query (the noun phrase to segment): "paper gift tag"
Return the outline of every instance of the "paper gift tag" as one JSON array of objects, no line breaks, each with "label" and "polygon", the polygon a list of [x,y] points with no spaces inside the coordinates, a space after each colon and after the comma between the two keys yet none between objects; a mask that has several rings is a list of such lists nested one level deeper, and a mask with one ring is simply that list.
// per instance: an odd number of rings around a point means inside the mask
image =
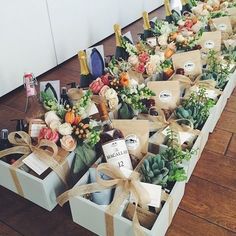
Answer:
[{"label": "paper gift tag", "polygon": [[24,159],[23,162],[25,164],[35,172],[39,175],[40,175],[48,169],[49,167],[43,162],[38,158],[37,157],[34,153],[32,153]]},{"label": "paper gift tag", "polygon": [[126,33],[122,35],[122,37],[126,37],[133,45],[134,43],[133,38],[131,32],[129,31],[127,32]]},{"label": "paper gift tag", "polygon": [[147,87],[150,89],[156,94],[153,98],[155,99],[156,107],[159,109],[172,109],[176,108],[180,101],[180,93],[181,93],[180,89],[180,85],[179,81],[150,81],[147,83]]},{"label": "paper gift tag", "polygon": [[231,21],[229,16],[224,16],[226,17],[223,17],[212,19],[213,26],[218,30],[221,31],[225,33],[227,33],[231,34],[232,32],[232,28]]},{"label": "paper gift tag", "polygon": [[200,44],[202,48],[201,51],[204,52],[208,52],[210,50],[214,50],[218,52],[221,51],[221,31],[216,31],[214,32],[204,32],[200,40]]},{"label": "paper gift tag", "polygon": [[[157,185],[146,183],[141,182],[142,187],[146,190],[149,195],[150,199],[150,203],[149,201],[148,205],[151,206],[159,208],[161,203],[161,195],[162,189],[161,185]],[[132,171],[128,169],[124,168],[121,167],[120,169],[127,179],[128,178],[129,178],[132,173]],[[134,201],[134,195],[133,197],[131,194],[130,199],[131,202]]]},{"label": "paper gift tag", "polygon": [[179,68],[180,68],[184,69],[185,73],[185,75],[197,75],[202,74],[202,67],[201,54],[199,50],[193,50],[195,51],[186,52],[175,54],[172,57],[173,65],[175,70]]},{"label": "paper gift tag", "polygon": [[35,138],[37,138],[39,135],[39,133],[42,128],[46,127],[46,125],[44,121],[40,119],[31,119],[29,123],[29,133],[30,137]]},{"label": "paper gift tag", "polygon": [[157,38],[155,37],[150,37],[149,39],[148,37],[146,41],[148,45],[149,44],[152,48],[153,47],[157,46]]},{"label": "paper gift tag", "polygon": [[148,152],[148,148],[149,128],[149,122],[146,120],[112,120],[113,127],[117,129],[121,130],[125,138],[125,140],[129,153],[129,154],[133,155],[139,159],[143,159],[143,154],[145,154]]}]

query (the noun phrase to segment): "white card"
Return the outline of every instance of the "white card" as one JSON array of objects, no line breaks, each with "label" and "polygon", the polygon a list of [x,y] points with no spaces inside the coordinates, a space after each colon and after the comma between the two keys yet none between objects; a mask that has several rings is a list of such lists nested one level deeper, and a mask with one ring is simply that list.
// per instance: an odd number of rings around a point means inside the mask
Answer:
[{"label": "white card", "polygon": [[88,115],[91,116],[98,113],[98,111],[97,107],[93,102],[90,107],[88,109]]},{"label": "white card", "polygon": [[39,159],[37,157],[34,153],[32,153],[24,159],[23,162],[25,164],[35,172],[39,175],[40,175],[44,172],[50,167],[48,166],[43,162]]},{"label": "white card", "polygon": [[125,36],[134,44],[132,35],[130,31],[129,31],[121,36],[125,37],[123,36]]},{"label": "white card", "polygon": [[39,133],[42,128],[46,127],[46,124],[32,124],[30,130],[30,136],[33,138],[35,138],[39,136]]},{"label": "white card", "polygon": [[[187,132],[178,132],[180,145],[181,145],[185,142],[187,141],[191,141],[194,137],[195,136],[191,133]],[[166,137],[167,135],[167,130],[171,128],[169,126],[165,128],[162,132]]]},{"label": "white card", "polygon": [[100,46],[93,47],[86,49],[87,62],[89,66],[90,64],[90,56],[92,52],[93,48],[96,48],[99,52],[101,55],[103,59],[104,64],[105,63],[104,56],[104,46],[102,45],[98,45]]},{"label": "white card", "polygon": [[[142,187],[146,190],[149,195],[150,199],[150,203],[149,201],[148,206],[151,206],[159,208],[161,203],[161,199],[162,187],[159,185],[157,185],[146,183],[141,182]],[[132,171],[128,169],[121,167],[120,169],[127,179],[132,173]],[[133,202],[134,198],[131,194],[130,199],[131,202],[132,200]]]},{"label": "white card", "polygon": [[146,42],[147,40],[147,45],[148,43],[151,47],[155,47],[157,44],[157,42],[156,37],[149,37],[151,38],[147,38]]}]

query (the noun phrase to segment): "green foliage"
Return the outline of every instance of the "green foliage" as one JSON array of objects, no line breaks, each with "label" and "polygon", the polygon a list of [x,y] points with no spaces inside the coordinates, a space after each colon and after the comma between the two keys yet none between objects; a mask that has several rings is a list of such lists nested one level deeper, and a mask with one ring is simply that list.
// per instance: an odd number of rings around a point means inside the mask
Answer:
[{"label": "green foliage", "polygon": [[186,119],[190,120],[193,124],[195,129],[201,129],[206,121],[209,115],[210,108],[211,108],[215,105],[215,101],[211,99],[206,96],[206,89],[202,87],[201,86],[198,92],[192,92],[189,98],[184,101],[183,102],[182,107],[178,107],[175,112],[176,117],[182,119]]},{"label": "green foliage", "polygon": [[143,164],[140,169],[141,176],[141,180],[147,183],[153,183],[151,184],[161,185],[162,187],[166,187],[168,183],[168,182],[181,181],[186,180],[186,177],[184,169],[174,162],[169,162],[164,159],[162,155],[163,154],[158,154],[154,156],[150,156],[145,159]]},{"label": "green foliage", "polygon": [[216,82],[217,83],[216,88],[223,90],[227,82],[227,79],[230,73],[230,66],[228,62],[227,65],[222,63],[222,62],[216,51],[212,50],[210,50],[208,54],[207,61],[207,69],[204,74],[203,73],[202,79],[214,79]]}]

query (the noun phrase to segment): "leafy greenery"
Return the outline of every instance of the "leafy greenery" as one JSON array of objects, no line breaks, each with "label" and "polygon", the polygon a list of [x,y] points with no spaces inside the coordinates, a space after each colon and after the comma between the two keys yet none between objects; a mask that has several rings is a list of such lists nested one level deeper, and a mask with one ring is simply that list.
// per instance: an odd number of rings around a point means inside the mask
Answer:
[{"label": "leafy greenery", "polygon": [[219,56],[216,51],[212,50],[210,50],[208,54],[207,61],[207,68],[205,72],[203,73],[202,78],[203,79],[214,79],[216,82],[217,83],[216,88],[223,90],[227,82],[227,79],[230,73],[230,65],[229,63],[225,64],[220,60]]},{"label": "leafy greenery", "polygon": [[197,92],[195,92],[195,91],[191,93],[190,97],[184,101],[183,102],[182,106],[177,108],[175,112],[176,117],[179,118],[186,119],[190,120],[193,124],[195,129],[201,129],[206,121],[209,115],[210,108],[211,108],[215,105],[215,101],[211,99],[206,96],[206,89],[202,87],[201,86]]}]

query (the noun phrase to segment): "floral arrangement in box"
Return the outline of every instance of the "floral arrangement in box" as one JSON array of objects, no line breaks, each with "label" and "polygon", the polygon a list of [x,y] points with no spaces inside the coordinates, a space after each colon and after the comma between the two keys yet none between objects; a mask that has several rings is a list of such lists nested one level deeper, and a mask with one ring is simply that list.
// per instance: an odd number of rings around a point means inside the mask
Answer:
[{"label": "floral arrangement in box", "polygon": [[97,158],[97,154],[95,148],[100,139],[100,128],[97,122],[89,116],[89,109],[92,103],[92,97],[93,93],[88,89],[83,95],[74,105],[66,105],[66,106],[59,104],[55,98],[48,96],[46,92],[42,92],[42,101],[48,112],[45,113],[44,118],[47,127],[42,128],[39,133],[38,140],[45,139],[53,141],[67,151],[73,151],[77,154],[72,169],[71,175],[72,181],[75,175],[75,182],[78,174],[82,171],[86,170]]},{"label": "floral arrangement in box", "polygon": [[[146,111],[148,109],[144,102],[145,100],[149,100],[154,94],[151,90],[147,88],[145,84],[140,84],[136,81],[134,79],[130,79],[128,72],[124,71],[120,72],[120,68],[116,70],[116,75],[106,74],[98,78],[90,84],[90,89],[94,95],[98,95],[104,98],[107,102],[108,106],[110,110],[118,110],[119,118],[128,119],[133,118],[135,113]],[[114,67],[113,70],[114,73]]]}]

